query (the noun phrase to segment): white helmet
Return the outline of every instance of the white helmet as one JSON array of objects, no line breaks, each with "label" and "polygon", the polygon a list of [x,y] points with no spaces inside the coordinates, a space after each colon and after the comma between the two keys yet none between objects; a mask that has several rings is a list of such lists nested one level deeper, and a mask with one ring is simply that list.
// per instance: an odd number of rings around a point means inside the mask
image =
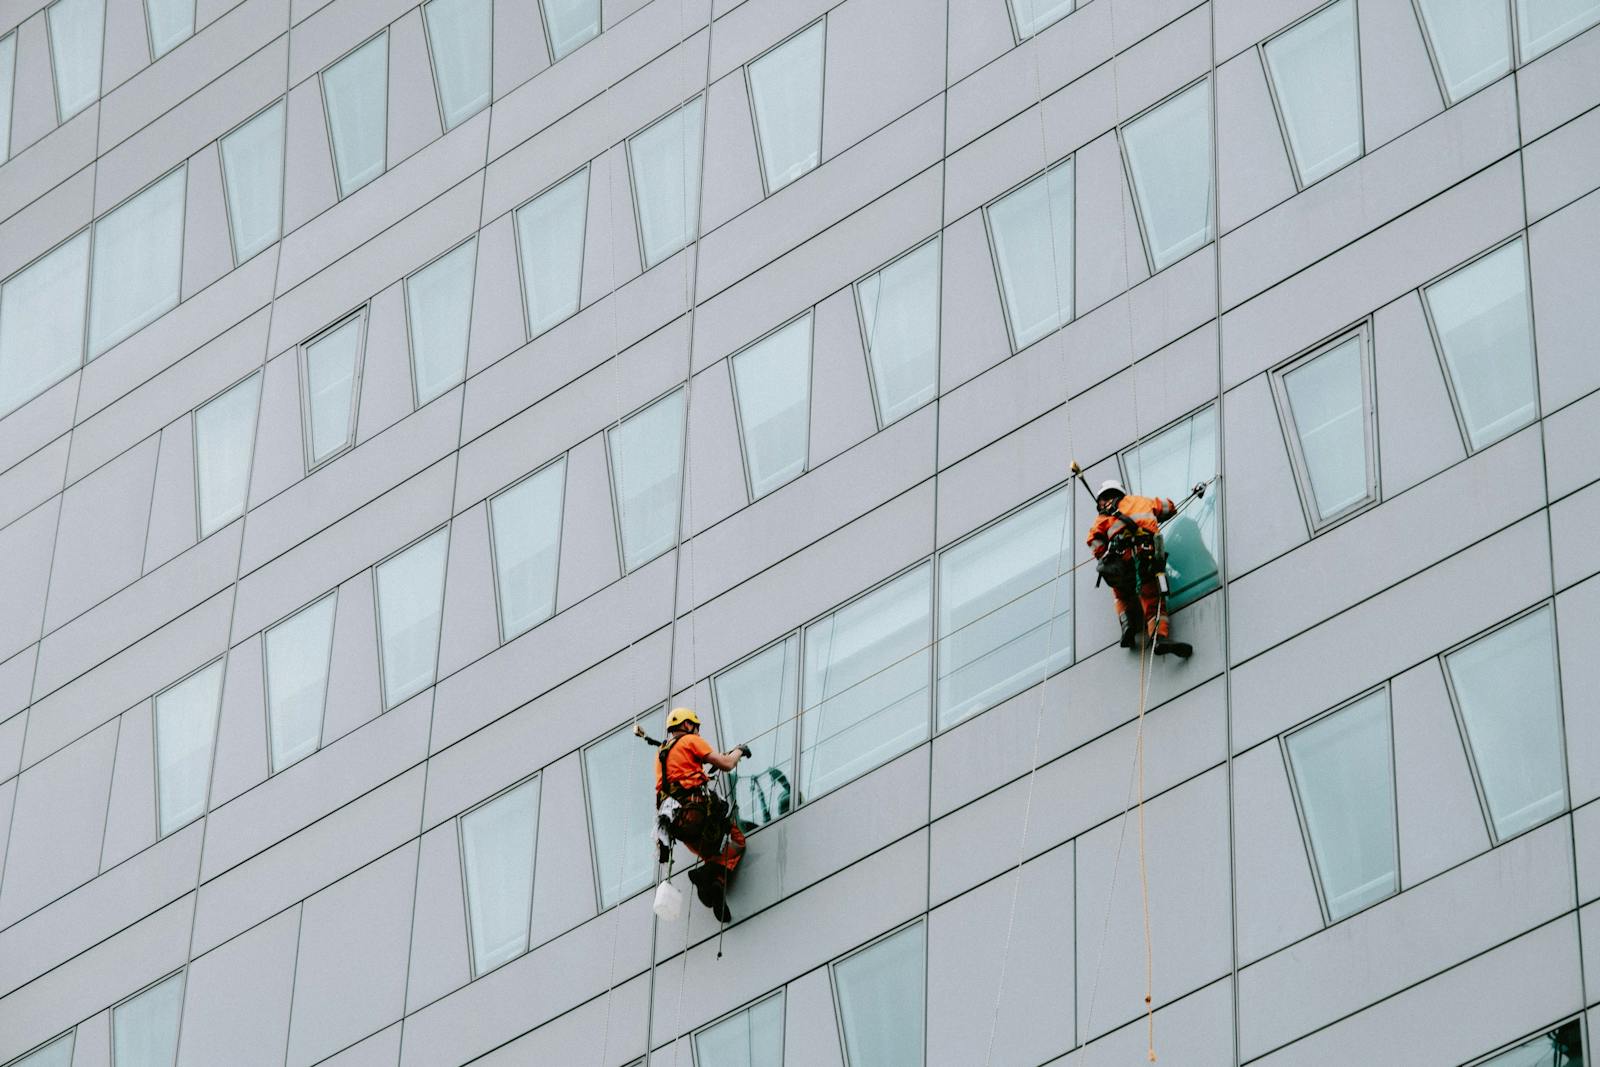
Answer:
[{"label": "white helmet", "polygon": [[1096,494],[1096,501],[1104,497],[1110,492],[1114,492],[1120,495],[1127,495],[1127,490],[1119,481],[1113,480],[1108,480],[1102,483]]}]

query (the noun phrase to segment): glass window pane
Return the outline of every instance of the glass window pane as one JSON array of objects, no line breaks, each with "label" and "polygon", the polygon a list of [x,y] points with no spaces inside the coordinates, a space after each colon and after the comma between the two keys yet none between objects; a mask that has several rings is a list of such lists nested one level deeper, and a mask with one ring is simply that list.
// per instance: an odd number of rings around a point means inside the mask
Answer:
[{"label": "glass window pane", "polygon": [[314,466],[342,450],[349,444],[354,430],[353,419],[356,382],[362,347],[362,317],[357,314],[305,346],[306,408],[308,413],[310,465]]},{"label": "glass window pane", "polygon": [[12,33],[0,39],[0,163],[9,158],[9,142],[15,66],[16,34]]},{"label": "glass window pane", "polygon": [[793,797],[795,718],[797,712],[799,637],[792,636],[718,675],[713,681],[714,698],[725,751],[740,743],[749,743],[753,756],[727,775],[744,828],[763,825],[789,812],[797,798]]},{"label": "glass window pane", "polygon": [[544,19],[553,60],[559,60],[583,44],[597,36],[600,31],[600,0],[542,0]]},{"label": "glass window pane", "polygon": [[1290,369],[1283,377],[1284,391],[1309,486],[1313,510],[1320,521],[1331,519],[1372,497],[1367,405],[1363,374],[1363,338],[1359,335],[1347,339],[1334,348]]},{"label": "glass window pane", "polygon": [[159,58],[191,36],[194,31],[195,9],[194,0],[145,0],[152,54],[153,58]]},{"label": "glass window pane", "polygon": [[1339,0],[1266,44],[1263,52],[1302,185],[1314,182],[1361,155],[1363,147],[1359,70],[1354,0]]},{"label": "glass window pane", "polygon": [[784,993],[780,992],[697,1033],[694,1037],[695,1064],[699,1067],[783,1067],[784,1041]]},{"label": "glass window pane", "polygon": [[61,1036],[11,1064],[10,1067],[70,1067],[72,1062],[75,1030]]},{"label": "glass window pane", "polygon": [[1206,243],[1211,238],[1211,146],[1210,85],[1203,80],[1127,125],[1122,132],[1134,191],[1154,269],[1160,271]]},{"label": "glass window pane", "polygon": [[942,729],[994,705],[1068,665],[1072,654],[1072,559],[1070,492],[1063,488],[942,553],[939,562],[939,724]]},{"label": "glass window pane", "polygon": [[931,565],[923,564],[805,628],[801,745],[802,799],[814,798],[882,764],[926,739],[929,732],[930,686]]},{"label": "glass window pane", "polygon": [[821,147],[825,23],[820,21],[749,63],[748,75],[752,109],[768,193],[775,192],[817,166]]},{"label": "glass window pane", "polygon": [[529,941],[539,800],[539,781],[536,777],[464,815],[461,820],[461,846],[475,974],[481,974],[527,950]]},{"label": "glass window pane", "polygon": [[452,128],[488,105],[491,93],[491,30],[492,12],[490,0],[429,0],[423,8],[431,57],[445,128]]},{"label": "glass window pane", "polygon": [[589,175],[586,167],[517,210],[516,223],[529,337],[537,336],[575,313],[580,305]]},{"label": "glass window pane", "polygon": [[1394,787],[1392,773],[1390,716],[1387,691],[1378,691],[1288,736],[1288,751],[1301,808],[1331,921],[1337,920],[1398,891]]},{"label": "glass window pane", "polygon": [[1505,0],[1418,0],[1423,22],[1449,98],[1454,102],[1490,83],[1510,70],[1512,57],[1508,8]]},{"label": "glass window pane", "polygon": [[0,415],[14,410],[75,370],[81,364],[88,269],[89,234],[87,229],[0,284]]},{"label": "glass window pane", "polygon": [[117,1067],[171,1067],[175,1061],[183,996],[183,975],[178,973],[114,1008],[112,1017],[113,1061]]},{"label": "glass window pane", "polygon": [[1600,21],[1600,3],[1595,0],[1517,0],[1517,18],[1522,62],[1526,63]]},{"label": "glass window pane", "polygon": [[473,238],[406,278],[407,311],[417,403],[423,405],[443,394],[463,380],[466,364],[476,263],[476,242]]},{"label": "glass window pane", "polygon": [[1072,12],[1074,8],[1074,0],[1010,0],[1012,13],[1019,40],[1028,38]]},{"label": "glass window pane", "polygon": [[[631,722],[585,749],[583,756],[595,862],[598,873],[602,907],[608,907],[651,885],[655,866],[653,778],[657,751],[633,736]],[[638,719],[649,736],[664,737],[664,710],[658,709]]]},{"label": "glass window pane", "polygon": [[98,98],[100,90],[104,11],[104,0],[58,0],[46,10],[59,118],[63,122],[80,112]]},{"label": "glass window pane", "polygon": [[384,172],[386,164],[387,98],[387,35],[383,32],[323,72],[322,81],[335,164],[341,196],[346,196]]},{"label": "glass window pane", "polygon": [[391,708],[433,684],[435,677],[448,541],[448,529],[442,529],[379,565],[375,571],[386,708]]},{"label": "glass window pane", "polygon": [[924,1060],[925,1021],[925,933],[920,922],[834,964],[834,980],[843,1031],[847,1063],[852,1067],[922,1067]]},{"label": "glass window pane", "polygon": [[1560,702],[1557,677],[1553,612],[1546,606],[1446,656],[1445,660],[1496,835],[1503,839],[1559,813],[1567,807]]},{"label": "glass window pane", "polygon": [[565,475],[564,457],[490,500],[490,511],[502,638],[508,641],[555,614]]},{"label": "glass window pane", "polygon": [[1424,291],[1442,349],[1457,406],[1473,449],[1482,448],[1531,423],[1535,417],[1536,392],[1533,338],[1523,246],[1520,238],[1427,287]]},{"label": "glass window pane", "polygon": [[1585,1067],[1581,1022],[1572,1020],[1553,1031],[1481,1062],[1477,1067]]},{"label": "glass window pane", "polygon": [[214,737],[223,677],[223,663],[217,661],[157,696],[155,703],[159,825],[163,837],[204,813],[209,781]]},{"label": "glass window pane", "polygon": [[272,771],[277,772],[318,749],[322,731],[337,599],[336,590],[265,632],[264,647]]},{"label": "glass window pane", "polygon": [[[1210,406],[1122,454],[1122,466],[1132,492],[1138,495],[1165,497],[1180,502],[1197,483],[1214,478],[1217,466],[1216,411]],[[1168,561],[1169,609],[1175,610],[1217,588],[1217,510],[1220,492],[1208,492],[1203,498],[1192,502],[1175,518],[1162,525]]]},{"label": "glass window pane", "polygon": [[272,244],[280,235],[284,159],[285,105],[280,101],[222,139],[220,143],[230,225],[236,263],[241,263]]},{"label": "glass window pane", "polygon": [[937,388],[940,322],[940,243],[937,237],[857,284],[856,292],[880,423],[884,427],[932,400]]},{"label": "glass window pane", "polygon": [[679,518],[681,472],[684,426],[684,393],[681,388],[607,431],[614,496],[617,504],[625,570],[630,571],[667,551],[676,541]]},{"label": "glass window pane", "polygon": [[1074,317],[1073,189],[1074,179],[1073,162],[1070,158],[991,205],[986,214],[1014,349],[1020,350]]},{"label": "glass window pane", "polygon": [[256,427],[261,376],[259,371],[198,409],[195,416],[195,457],[200,536],[204,538],[244,513]]},{"label": "glass window pane", "polygon": [[95,225],[89,327],[89,359],[95,357],[177,305],[180,296],[183,241],[186,168],[181,167],[99,220]]},{"label": "glass window pane", "polygon": [[698,224],[700,177],[700,145],[704,100],[699,96],[630,139],[629,154],[645,268],[651,267],[685,246],[695,237]]},{"label": "glass window pane", "polygon": [[812,316],[810,312],[733,356],[731,362],[744,454],[752,496],[757,499],[800,475],[806,469],[809,441]]}]

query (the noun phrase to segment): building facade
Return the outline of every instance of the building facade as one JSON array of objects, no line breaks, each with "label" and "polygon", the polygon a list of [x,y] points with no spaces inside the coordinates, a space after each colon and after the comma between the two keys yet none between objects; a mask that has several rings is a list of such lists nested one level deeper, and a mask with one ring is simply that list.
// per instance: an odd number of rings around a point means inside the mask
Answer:
[{"label": "building facade", "polygon": [[[1073,1064],[1302,1065],[1583,1063],[1600,903],[1600,560],[1586,547],[1600,518],[1600,4],[1592,0],[200,0],[196,0],[0,0],[0,1064],[63,1067],[537,1064],[859,1067]],[[649,735],[673,704],[697,707],[715,744],[754,752],[727,782],[750,840],[723,931],[688,894],[684,918],[655,918]],[[1192,659],[1126,650],[1084,541],[1093,506],[1068,464],[1183,505],[1165,531],[1173,630]]]}]

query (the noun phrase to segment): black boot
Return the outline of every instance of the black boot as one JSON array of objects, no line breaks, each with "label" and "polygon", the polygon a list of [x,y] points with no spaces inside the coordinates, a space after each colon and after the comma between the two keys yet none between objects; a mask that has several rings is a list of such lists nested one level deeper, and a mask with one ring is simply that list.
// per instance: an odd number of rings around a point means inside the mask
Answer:
[{"label": "black boot", "polygon": [[1120,647],[1127,649],[1135,647],[1137,640],[1137,631],[1125,619],[1122,624],[1122,629],[1119,643]]},{"label": "black boot", "polygon": [[1175,655],[1183,659],[1189,658],[1192,654],[1192,646],[1187,643],[1174,641],[1166,637],[1157,637],[1153,652],[1157,655]]}]

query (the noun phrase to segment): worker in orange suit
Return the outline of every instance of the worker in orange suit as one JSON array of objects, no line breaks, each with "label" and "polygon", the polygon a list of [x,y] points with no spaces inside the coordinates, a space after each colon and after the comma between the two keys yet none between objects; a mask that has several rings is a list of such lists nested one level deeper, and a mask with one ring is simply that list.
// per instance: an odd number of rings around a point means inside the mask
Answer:
[{"label": "worker in orange suit", "polygon": [[750,752],[749,745],[741,745],[727,753],[718,752],[699,734],[700,719],[691,708],[673,708],[667,717],[668,738],[659,747],[655,780],[659,822],[669,838],[681,842],[705,862],[688,873],[701,901],[724,923],[732,920],[726,902],[726,891],[746,847],[745,837],[732,818],[727,803],[710,789],[705,765],[731,772]]},{"label": "worker in orange suit", "polygon": [[1121,647],[1133,648],[1138,633],[1143,632],[1157,655],[1173,654],[1186,659],[1192,652],[1191,645],[1171,640],[1165,588],[1165,558],[1160,539],[1160,523],[1174,517],[1178,509],[1171,499],[1130,495],[1118,481],[1104,481],[1095,497],[1098,513],[1085,540],[1098,562],[1098,571],[1111,587],[1121,630]]}]

